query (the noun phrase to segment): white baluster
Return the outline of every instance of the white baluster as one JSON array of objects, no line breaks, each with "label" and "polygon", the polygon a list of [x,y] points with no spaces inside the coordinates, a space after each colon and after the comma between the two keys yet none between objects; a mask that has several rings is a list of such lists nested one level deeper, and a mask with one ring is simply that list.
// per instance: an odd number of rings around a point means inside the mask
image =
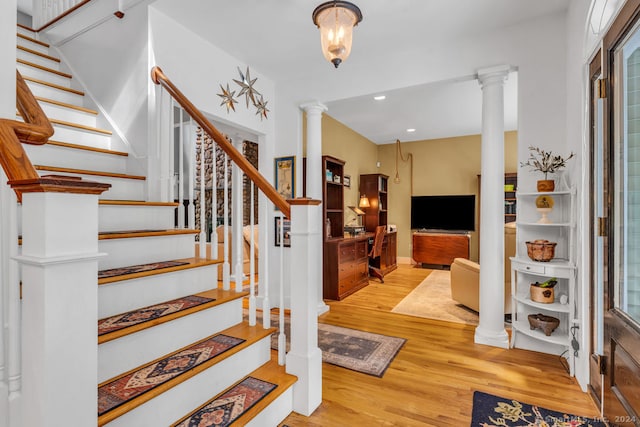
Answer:
[{"label": "white baluster", "polygon": [[282,367],[285,363],[286,349],[285,320],[284,315],[284,227],[284,217],[282,213],[279,214],[280,226],[279,234],[280,246],[279,250],[280,258],[279,302],[279,325],[278,348],[278,362]]},{"label": "white baluster", "polygon": [[178,190],[178,199],[179,203],[178,208],[178,228],[185,228],[185,213],[183,201],[184,199],[184,184],[185,180],[184,167],[184,147],[185,147],[184,109],[180,108],[179,141],[179,150],[178,181],[179,185]]},{"label": "white baluster", "polygon": [[[260,256],[263,267],[263,274],[260,278],[259,289],[261,290],[260,294],[263,298],[262,302],[263,320],[263,328],[269,328],[271,323],[270,318],[269,279],[269,251],[265,250],[262,250]],[[267,225],[270,218],[268,211],[273,209],[273,205],[261,191],[259,195],[263,206],[269,206],[263,210],[262,220],[258,222],[263,225],[262,232],[265,236],[269,236],[267,229]],[[266,243],[268,239],[262,239]]]},{"label": "white baluster", "polygon": [[249,201],[250,205],[250,239],[249,262],[250,267],[249,270],[250,278],[249,315],[249,322],[250,326],[255,326],[256,322],[256,309],[255,286],[255,242],[254,233],[255,229],[254,212],[254,206],[255,184],[254,182],[250,180],[250,197]]},{"label": "white baluster", "polygon": [[229,241],[228,206],[229,202],[228,191],[228,158],[225,152],[224,161],[223,202],[223,215],[224,247],[223,277],[223,290],[230,290],[230,273],[229,250]]},{"label": "white baluster", "polygon": [[205,180],[205,133],[201,130],[200,147],[200,224],[199,243],[200,257],[204,258],[206,255],[206,235],[205,231],[206,227],[206,215]]},{"label": "white baluster", "polygon": [[217,236],[217,175],[217,166],[216,145],[212,139],[211,149],[212,165],[212,194],[211,198],[212,226],[211,249],[211,257],[214,259],[218,259],[219,255],[218,251]]},{"label": "white baluster", "polygon": [[[189,158],[189,175],[188,180],[189,184],[188,205],[187,209],[188,217],[188,229],[195,229],[195,214],[194,191],[195,169],[195,151],[197,134],[194,136],[194,126],[193,119],[190,117],[190,127]],[[212,248],[213,250],[213,243]]]}]

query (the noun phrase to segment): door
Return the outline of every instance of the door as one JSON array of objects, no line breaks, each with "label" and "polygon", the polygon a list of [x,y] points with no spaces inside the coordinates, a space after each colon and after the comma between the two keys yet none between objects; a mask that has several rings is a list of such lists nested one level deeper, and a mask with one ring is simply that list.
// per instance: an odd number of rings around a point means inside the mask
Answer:
[{"label": "door", "polygon": [[612,425],[627,426],[640,426],[640,28],[640,0],[629,0],[623,8],[604,39],[603,75],[609,83],[610,90],[607,99],[603,124],[605,135],[602,155],[603,159],[602,189],[600,193],[606,203],[603,208],[607,223],[603,246],[606,250],[597,271],[603,272],[603,297],[602,301],[603,323],[603,351],[605,365],[602,388],[604,414]]}]

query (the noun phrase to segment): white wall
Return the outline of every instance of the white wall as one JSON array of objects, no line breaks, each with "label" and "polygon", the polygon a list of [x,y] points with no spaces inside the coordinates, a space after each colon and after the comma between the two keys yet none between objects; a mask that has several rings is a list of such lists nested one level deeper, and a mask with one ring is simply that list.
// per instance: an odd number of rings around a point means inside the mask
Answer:
[{"label": "white wall", "polygon": [[2,95],[0,98],[0,117],[6,118],[15,119],[16,97],[15,78],[16,36],[16,0],[1,1],[0,8],[0,52],[6,60],[0,62],[0,92]]}]

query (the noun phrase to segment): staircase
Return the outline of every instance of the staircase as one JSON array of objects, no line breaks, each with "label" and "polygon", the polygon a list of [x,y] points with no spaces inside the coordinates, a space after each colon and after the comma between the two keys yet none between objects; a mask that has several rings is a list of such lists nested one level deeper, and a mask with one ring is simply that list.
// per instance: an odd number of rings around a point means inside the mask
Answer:
[{"label": "staircase", "polygon": [[98,297],[98,405],[97,424],[101,426],[226,425],[233,420],[238,425],[270,426],[279,424],[292,410],[292,385],[297,381],[272,359],[269,337],[276,329],[249,325],[243,318],[243,299],[248,293],[222,289],[217,280],[217,269],[222,261],[198,257],[194,249],[194,236],[200,231],[174,228],[174,214],[177,203],[145,201],[145,177],[127,173],[127,152],[112,150],[111,130],[98,128],[100,113],[85,106],[84,92],[73,84],[73,77],[64,71],[64,65],[34,33],[19,26],[17,37],[17,67],[54,127],[55,134],[46,145],[23,145],[39,175],[65,175],[110,184],[112,188],[103,194],[99,203],[99,252],[107,254],[99,260]]}]

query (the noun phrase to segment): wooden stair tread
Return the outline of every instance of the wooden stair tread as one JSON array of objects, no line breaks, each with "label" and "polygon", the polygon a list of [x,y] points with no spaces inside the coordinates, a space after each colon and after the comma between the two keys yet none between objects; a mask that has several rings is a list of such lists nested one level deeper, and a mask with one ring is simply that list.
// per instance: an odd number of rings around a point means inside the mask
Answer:
[{"label": "wooden stair tread", "polygon": [[100,285],[122,281],[138,278],[152,276],[171,272],[184,270],[201,267],[209,265],[218,264],[222,262],[221,260],[198,258],[186,258],[175,261],[184,261],[186,264],[168,267],[152,270],[142,272],[128,273],[110,277],[98,278],[98,285]]},{"label": "wooden stair tread", "polygon": [[100,200],[99,203],[101,205],[119,205],[142,206],[158,206],[175,207],[179,206],[179,202],[162,202],[148,201],[126,200]]},{"label": "wooden stair tread", "polygon": [[[230,290],[226,290],[216,288],[211,290],[188,296],[189,297],[198,297],[211,300],[188,308],[177,311],[152,319],[127,326],[122,326],[98,336],[98,344],[100,344],[150,328],[197,312],[241,298],[249,294],[246,292],[237,292]],[[104,321],[126,315],[134,315],[148,310],[159,305],[169,303],[176,300],[172,300],[164,303],[156,304],[116,315],[102,320]]]},{"label": "wooden stair tread", "polygon": [[112,135],[111,131],[90,126],[65,121],[57,119],[48,119],[52,124],[70,127],[76,128],[92,132],[99,133],[107,135]]},{"label": "wooden stair tread", "polygon": [[119,151],[99,148],[76,144],[58,141],[48,140],[47,144],[63,147],[74,149],[97,152],[107,154],[119,156],[128,156],[128,153]]},{"label": "wooden stair tread", "polygon": [[191,344],[139,367],[133,369],[120,375],[110,379],[98,385],[99,389],[117,380],[155,364],[196,346],[218,335],[224,335],[245,340],[245,341],[226,351],[164,382],[145,392],[134,397],[106,412],[98,416],[98,426],[102,426],[108,423],[168,390],[178,385],[214,365],[234,355],[258,341],[270,335],[276,331],[276,328],[264,329],[258,325],[251,327],[245,321]]},{"label": "wooden stair tread", "polygon": [[18,45],[17,48],[24,51],[44,58],[52,61],[60,63],[61,62],[59,58],[54,57],[40,52],[32,49],[27,48],[23,46]]},{"label": "wooden stair tread", "polygon": [[17,57],[16,61],[21,64],[42,70],[43,71],[58,75],[62,77],[63,77],[71,79],[73,75],[56,70],[50,68],[39,64],[34,63],[18,58]]},{"label": "wooden stair tread", "polygon": [[52,166],[38,165],[33,165],[36,170],[56,172],[77,174],[97,176],[109,177],[130,179],[137,180],[145,180],[147,177],[141,176],[124,174],[120,173],[116,173],[96,171],[85,170],[69,168],[56,167]]},{"label": "wooden stair tread", "polygon": [[170,426],[174,427],[179,424],[184,420],[223,395],[248,377],[256,378],[276,385],[276,388],[261,399],[239,417],[233,421],[233,425],[245,425],[280,396],[297,381],[297,377],[287,373],[285,367],[279,365],[276,360],[271,360],[266,363],[230,387],[226,389],[191,412]]},{"label": "wooden stair tread", "polygon": [[37,96],[35,97],[39,102],[43,102],[60,106],[65,108],[72,109],[90,114],[95,115],[99,113],[95,110],[94,110],[80,106],[75,105],[47,98]]},{"label": "wooden stair tread", "polygon": [[84,92],[74,89],[59,85],[48,82],[30,77],[26,76],[22,76],[25,81],[29,81],[35,83],[47,86],[60,90],[83,96],[85,95]]},{"label": "wooden stair tread", "polygon": [[104,232],[100,232],[98,239],[103,240],[126,238],[151,237],[156,236],[181,235],[186,234],[198,234],[200,230],[190,229],[171,229],[167,230],[140,230]]},{"label": "wooden stair tread", "polygon": [[[49,48],[50,46],[49,44],[36,39],[25,35],[18,32],[17,35],[18,37],[29,41],[40,45],[44,47]],[[31,31],[32,30],[26,27],[22,27],[26,29],[27,29]]]}]

